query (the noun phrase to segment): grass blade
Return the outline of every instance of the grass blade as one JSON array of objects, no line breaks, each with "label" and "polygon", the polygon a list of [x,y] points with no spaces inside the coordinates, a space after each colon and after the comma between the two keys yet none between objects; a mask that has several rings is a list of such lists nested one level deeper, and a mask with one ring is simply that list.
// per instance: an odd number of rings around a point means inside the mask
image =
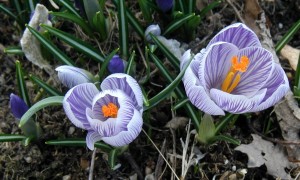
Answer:
[{"label": "grass blade", "polygon": [[98,51],[92,47],[92,46],[77,38],[72,35],[57,29],[47,25],[43,24],[39,25],[49,32],[65,42],[70,45],[77,50],[81,52],[95,60],[96,62],[101,63],[104,61],[104,57],[102,55],[101,57],[101,52]]},{"label": "grass blade", "polygon": [[43,46],[62,62],[62,63],[68,65],[73,66],[76,64],[69,58],[68,58],[66,54],[65,54],[61,51],[49,40],[44,37],[37,31],[33,28],[27,25],[26,26],[29,30],[40,42]]},{"label": "grass blade", "polygon": [[16,71],[17,83],[19,88],[19,92],[21,96],[21,97],[28,106],[30,107],[31,105],[27,90],[25,83],[24,77],[24,73],[20,63],[18,60],[15,63],[16,67]]},{"label": "grass blade", "polygon": [[135,51],[133,51],[130,56],[128,62],[128,63],[126,67],[125,73],[129,75],[135,70],[133,69],[135,65],[135,54],[136,56]]},{"label": "grass blade", "polygon": [[6,142],[21,141],[23,140],[27,137],[22,135],[6,134],[0,134],[0,142]]},{"label": "grass blade", "polygon": [[70,1],[63,0],[59,0],[60,3],[70,12],[75,15],[79,18],[81,18],[81,16],[73,6],[70,2]]},{"label": "grass blade", "polygon": [[104,74],[107,69],[107,67],[109,63],[112,58],[119,50],[119,48],[116,49],[109,54],[105,59],[102,65],[101,66],[99,73],[99,77],[101,81],[102,80],[104,76]]},{"label": "grass blade", "polygon": [[195,14],[194,13],[190,13],[190,14],[185,15],[178,19],[173,20],[170,24],[166,29],[163,34],[163,36],[165,36],[176,30],[180,27],[182,27],[184,23],[185,23],[189,20],[195,16]]},{"label": "grass blade", "polygon": [[119,33],[120,39],[119,37],[120,54],[122,58],[122,59],[127,60],[129,54],[128,43],[128,35],[129,37],[128,28],[127,18],[126,15],[125,4],[124,0],[119,0],[118,11],[118,15],[119,29]]},{"label": "grass blade", "polygon": [[44,108],[50,106],[61,105],[63,101],[64,97],[65,96],[51,96],[53,97],[49,97],[42,100],[33,105],[22,117],[19,124],[19,127],[23,126],[35,113]]},{"label": "grass blade", "polygon": [[29,75],[30,79],[35,83],[46,91],[49,95],[54,96],[61,96],[64,94],[60,92],[47,84],[41,80],[37,77],[33,75]]},{"label": "grass blade", "polygon": [[24,53],[21,48],[22,47],[8,47],[4,49],[4,53],[11,54],[19,55],[23,55]]}]

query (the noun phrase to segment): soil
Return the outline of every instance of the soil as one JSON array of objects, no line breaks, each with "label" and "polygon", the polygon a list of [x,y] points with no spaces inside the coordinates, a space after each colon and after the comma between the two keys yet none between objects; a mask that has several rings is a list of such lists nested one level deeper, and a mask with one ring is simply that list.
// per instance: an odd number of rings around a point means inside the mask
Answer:
[{"label": "soil", "polygon": [[[61,107],[48,107],[38,113],[36,119],[40,124],[43,134],[40,140],[25,146],[20,142],[10,142],[0,143],[0,179],[87,179],[89,175],[89,169],[93,152],[85,147],[66,147],[45,145],[45,141],[62,138],[84,138],[86,132],[74,127],[66,117]],[[25,71],[35,75],[46,81],[50,78],[45,72],[29,62],[22,56],[7,55],[3,53],[3,48],[18,45],[21,34],[9,17],[0,12],[0,122],[0,134],[22,134],[15,119],[10,112],[9,105],[9,95],[13,93],[18,94],[15,72],[15,61],[19,59]],[[143,132],[130,146],[129,150],[117,159],[122,166],[115,170],[110,169],[107,159],[109,155],[97,148],[93,175],[94,179],[128,179],[140,173],[139,179],[155,171],[160,173],[162,179],[170,179],[172,174],[169,168],[161,159],[159,153]],[[208,146],[196,144],[196,148],[207,155],[200,160],[199,164],[189,170],[186,179],[211,179],[215,176],[218,180],[226,171],[234,173],[236,169],[248,169],[245,179],[276,179],[266,173],[266,166],[254,168],[247,168],[248,157],[243,153],[234,151],[235,145],[224,142],[218,142]],[[170,101],[165,101],[144,115],[149,117],[143,128],[150,135],[152,140],[159,149],[164,149],[165,154],[170,153],[175,149],[178,155],[182,155],[181,137],[184,141],[187,133],[185,128],[180,128],[173,130],[164,127],[172,118]],[[273,1],[263,1],[259,4],[265,11],[271,23],[271,33],[275,44],[300,17],[300,1],[286,0],[275,0]],[[214,9],[212,16],[205,17],[197,32],[197,37],[201,40],[210,35],[207,39],[198,44],[200,48],[204,47],[212,36],[221,28],[238,20],[231,6],[224,2],[219,7]],[[252,141],[251,135],[252,131],[246,121],[249,115],[241,115],[234,125],[227,128],[223,133],[230,135],[246,144]],[[251,115],[251,126],[262,133],[266,119],[272,118],[272,131],[267,136],[280,138],[280,130],[274,115],[270,115],[272,108],[263,112]],[[160,74],[156,73],[150,80],[153,84],[146,84],[147,88],[152,90],[153,95],[163,88],[155,86],[166,83]],[[27,79],[26,84],[32,100],[36,95],[37,91],[35,86]],[[295,48],[300,48],[300,33],[297,33],[289,44]],[[93,71],[97,71],[97,66],[89,61],[87,68]],[[176,173],[181,174],[181,161],[177,159]],[[242,14],[243,2],[239,1],[235,4]],[[115,41],[107,51],[111,51],[117,44],[118,40],[114,39]],[[179,110],[175,116],[186,116],[183,110]],[[286,71],[293,74],[292,69],[288,65],[284,66]],[[65,29],[73,24],[64,23],[60,26]],[[72,49],[67,52],[73,58],[81,58],[72,54]],[[66,92],[66,88],[57,85],[62,91]],[[54,68],[59,64],[52,62]],[[167,140],[164,148],[163,140]],[[190,142],[195,138],[192,135]]]}]

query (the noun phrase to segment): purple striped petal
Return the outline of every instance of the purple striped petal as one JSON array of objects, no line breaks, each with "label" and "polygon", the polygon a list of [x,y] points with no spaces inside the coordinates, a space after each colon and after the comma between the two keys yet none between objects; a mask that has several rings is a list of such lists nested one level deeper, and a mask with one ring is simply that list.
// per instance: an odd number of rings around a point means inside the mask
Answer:
[{"label": "purple striped petal", "polygon": [[89,72],[83,69],[71,66],[65,65],[55,68],[57,69],[54,70],[58,71],[58,77],[59,79],[62,83],[63,84],[69,88],[71,88],[75,86],[83,83],[87,83],[94,82],[94,78],[92,74]]},{"label": "purple striped petal", "polygon": [[266,93],[266,89],[259,91],[254,97],[250,98],[247,97],[243,95],[236,95],[225,92],[218,89],[211,89],[210,91],[210,95],[214,102],[222,109],[231,113],[238,114],[244,113],[248,112],[259,104],[263,99]]},{"label": "purple striped petal", "polygon": [[268,78],[267,83],[261,88],[266,88],[267,90],[266,94],[263,100],[259,105],[250,111],[253,112],[260,111],[268,108],[272,106],[280,100],[289,90],[289,82],[286,76],[284,71],[281,67],[280,65],[276,64],[273,72],[269,79]]},{"label": "purple striped petal", "polygon": [[241,23],[235,23],[221,30],[210,42],[207,47],[208,47],[217,42],[221,42],[220,41],[231,43],[235,45],[240,49],[253,46],[260,47],[261,47],[260,41],[259,40],[255,33],[245,25]]},{"label": "purple striped petal", "polygon": [[[200,63],[196,60],[192,60],[191,64],[187,69],[183,78],[183,81],[186,92],[189,99],[193,105],[194,105],[199,109],[203,111],[212,115],[225,115],[224,111],[215,104],[211,99],[203,87],[200,85],[196,75],[192,68],[196,68],[197,67],[197,63]],[[196,64],[193,66],[194,62]]]},{"label": "purple striped petal", "polygon": [[228,43],[223,42],[219,42],[215,44],[213,44],[208,48],[206,52],[202,58],[201,63],[199,70],[199,77],[201,82],[205,85],[204,87],[208,92],[210,88],[215,88],[220,89],[221,86],[225,78],[226,77],[231,66],[231,61],[232,57],[236,55],[238,53],[238,49],[235,45]]},{"label": "purple striped petal", "polygon": [[98,141],[102,140],[102,136],[101,136],[96,132],[92,130],[91,130],[89,131],[88,132],[88,133],[86,137],[86,142],[87,146],[90,150],[94,150],[94,144]]},{"label": "purple striped petal", "polygon": [[99,93],[99,91],[94,84],[90,83],[85,83],[76,86],[69,90],[65,96],[63,102],[63,107],[64,109],[66,114],[73,124],[78,127],[84,129],[89,130],[90,126],[86,116],[86,110],[87,108],[91,109],[94,96]]},{"label": "purple striped petal", "polygon": [[133,141],[138,136],[141,131],[143,122],[141,113],[138,110],[134,109],[133,115],[130,121],[127,126],[127,130],[126,131],[122,131],[116,135],[115,136],[107,137],[103,137],[102,140],[108,144],[118,147],[122,146],[127,145]]},{"label": "purple striped petal", "polygon": [[110,89],[112,90],[119,89],[123,91],[131,98],[134,103],[135,107],[142,113],[143,109],[143,97],[141,89],[136,80],[130,76],[126,74],[118,73],[114,73],[116,74],[112,74],[106,78],[105,78],[101,84],[101,88],[102,90],[106,90]]},{"label": "purple striped petal", "polygon": [[21,117],[25,114],[28,109],[29,109],[27,105],[24,101],[23,99],[22,99],[18,96],[12,93],[10,95],[10,105],[11,111],[15,118],[20,119],[21,119]]},{"label": "purple striped petal", "polygon": [[249,65],[247,71],[241,74],[241,79],[239,83],[236,88],[232,91],[232,94],[235,94],[244,95],[248,97],[252,97],[253,96],[263,87],[267,80],[270,76],[274,66],[273,59],[273,57],[271,53],[265,49],[258,47],[250,47],[244,49],[239,52],[237,56],[240,58],[241,56],[246,55],[249,59]]}]

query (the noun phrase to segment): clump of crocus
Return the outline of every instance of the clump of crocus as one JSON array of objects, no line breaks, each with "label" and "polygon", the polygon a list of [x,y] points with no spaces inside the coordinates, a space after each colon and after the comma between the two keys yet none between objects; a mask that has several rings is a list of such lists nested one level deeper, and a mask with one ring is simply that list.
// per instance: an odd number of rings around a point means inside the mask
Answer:
[{"label": "clump of crocus", "polygon": [[195,106],[206,113],[213,115],[225,115],[224,111],[237,114],[249,112],[255,112],[260,111],[272,106],[282,98],[286,94],[289,89],[289,83],[284,71],[280,65],[274,62],[272,54],[267,50],[262,47],[258,38],[255,33],[242,23],[237,23],[227,27],[219,32],[210,42],[207,47],[193,57],[192,56],[190,50],[185,52],[181,59],[181,68],[191,57],[193,59],[185,73],[183,80],[186,92],[189,99]]},{"label": "clump of crocus", "polygon": [[96,81],[95,77],[89,72],[83,69],[71,66],[65,65],[55,68],[57,69],[54,70],[58,71],[58,77],[59,79],[62,83],[63,84],[69,88],[71,88],[79,84],[85,83],[94,82]]},{"label": "clump of crocus", "polygon": [[108,70],[111,74],[116,73],[124,73],[125,71],[126,62],[122,59],[118,56],[120,55],[114,55],[112,59],[110,61],[107,68],[108,68]]},{"label": "clump of crocus", "polygon": [[158,7],[162,12],[166,12],[170,10],[173,6],[173,2],[174,4],[173,0],[156,0],[156,3]]},{"label": "clump of crocus", "polygon": [[68,91],[63,101],[63,106],[67,116],[75,126],[87,130],[88,132],[86,139],[87,147],[92,150],[94,149],[94,143],[101,140],[113,146],[117,147],[126,145],[133,141],[139,134],[142,128],[143,98],[141,89],[135,79],[126,74],[116,73],[105,78],[101,84],[101,91],[99,91],[95,85],[91,83],[85,83],[77,85]]},{"label": "clump of crocus", "polygon": [[[11,93],[10,96],[10,103],[9,105],[12,113],[15,118],[16,118],[18,124],[23,115],[27,112],[29,108],[27,104],[25,103],[23,99],[13,93]],[[21,127],[22,130],[27,137],[36,138],[37,138],[40,136],[41,132],[40,126],[36,123],[35,123],[33,119],[29,119],[25,125]]]}]

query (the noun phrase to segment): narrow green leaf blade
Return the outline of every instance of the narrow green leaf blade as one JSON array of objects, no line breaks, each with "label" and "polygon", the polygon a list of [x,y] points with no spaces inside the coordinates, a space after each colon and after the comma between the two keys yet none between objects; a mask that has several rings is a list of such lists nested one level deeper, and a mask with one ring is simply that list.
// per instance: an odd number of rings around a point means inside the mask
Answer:
[{"label": "narrow green leaf blade", "polygon": [[[86,141],[83,139],[73,139],[70,138],[66,139],[62,139],[46,141],[45,144],[49,145],[62,146],[76,146],[85,147],[86,145]],[[95,147],[105,151],[106,152],[110,152],[113,148],[110,146],[104,143],[100,142],[97,142],[93,145],[95,145]]]},{"label": "narrow green leaf blade", "polygon": [[0,142],[8,142],[17,141],[21,141],[25,139],[27,137],[22,135],[6,134],[0,134]]},{"label": "narrow green leaf blade", "polygon": [[241,144],[240,140],[238,140],[230,136],[226,135],[217,135],[219,136],[215,136],[211,141],[213,142],[218,141],[225,141],[231,143],[235,145],[239,145]]},{"label": "narrow green leaf blade", "polygon": [[75,15],[79,18],[81,18],[81,16],[73,6],[70,2],[69,0],[68,1],[66,0],[59,0],[60,3],[70,12]]},{"label": "narrow green leaf blade", "polygon": [[32,75],[29,76],[31,80],[46,91],[49,95],[56,96],[62,96],[63,94],[63,93],[57,90],[50,86],[46,83],[44,82],[36,76]]},{"label": "narrow green leaf blade", "polygon": [[33,105],[22,117],[19,124],[19,127],[23,126],[35,113],[44,108],[49,106],[62,105],[62,104],[64,97],[65,96],[52,96],[54,97],[49,97],[42,100]]},{"label": "narrow green leaf blade", "polygon": [[21,97],[24,101],[30,108],[31,104],[28,94],[24,78],[24,73],[20,63],[21,62],[17,60],[15,63],[16,67],[17,85],[18,83],[19,90],[19,94],[20,92]]},{"label": "narrow green leaf blade", "polygon": [[115,165],[116,167],[116,162],[118,153],[118,149],[114,149],[109,152],[108,160],[109,166],[112,168],[110,169],[114,169]]},{"label": "narrow green leaf blade", "polygon": [[163,34],[163,36],[165,36],[176,30],[180,27],[182,27],[184,23],[185,23],[189,20],[195,16],[195,14],[194,13],[190,13],[190,14],[185,15],[178,19],[173,20],[170,24],[166,29]]},{"label": "narrow green leaf blade", "polygon": [[119,0],[118,13],[119,31],[119,36],[120,36],[119,40],[120,50],[120,54],[123,59],[127,60],[129,54],[128,41],[129,34],[128,31],[128,25],[127,21],[125,5],[125,1],[123,0]]},{"label": "narrow green leaf blade", "polygon": [[22,47],[8,47],[4,49],[4,53],[11,54],[19,55],[23,55],[24,54],[21,48]]},{"label": "narrow green leaf blade", "polygon": [[102,55],[101,57],[101,52],[100,52],[95,49],[90,45],[81,40],[70,34],[57,29],[47,25],[43,24],[39,25],[49,32],[65,42],[70,45],[77,50],[83,53],[94,60],[99,63],[101,63],[104,61],[104,57]]},{"label": "narrow green leaf blade", "polygon": [[33,35],[39,40],[42,45],[55,56],[63,63],[67,65],[73,66],[76,64],[69,58],[68,58],[66,54],[61,51],[49,40],[44,37],[37,31],[33,28],[27,25],[26,26]]},{"label": "narrow green leaf blade", "polygon": [[125,73],[129,75],[132,74],[130,73],[134,71],[135,60],[134,62],[135,58],[135,51],[133,51],[130,56],[128,62],[127,66],[126,67]]},{"label": "narrow green leaf blade", "polygon": [[105,59],[102,65],[101,66],[99,73],[99,78],[102,79],[103,79],[105,71],[107,70],[107,67],[109,63],[112,58],[119,50],[119,48],[116,49],[109,54]]},{"label": "narrow green leaf blade", "polygon": [[219,5],[222,1],[223,0],[216,0],[214,1],[204,8],[202,9],[199,15],[201,16],[199,17],[205,17],[206,13],[207,13],[211,10]]}]

